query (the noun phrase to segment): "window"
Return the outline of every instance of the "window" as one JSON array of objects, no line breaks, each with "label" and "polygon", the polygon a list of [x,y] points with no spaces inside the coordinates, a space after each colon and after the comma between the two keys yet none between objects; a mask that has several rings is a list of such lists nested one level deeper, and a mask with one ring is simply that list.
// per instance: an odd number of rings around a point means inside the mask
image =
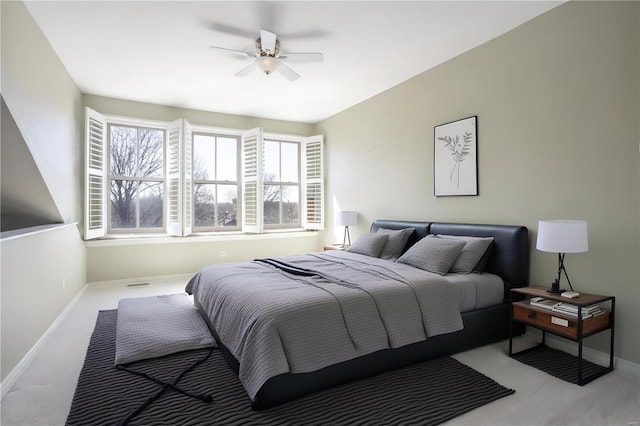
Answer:
[{"label": "window", "polygon": [[108,167],[109,172],[108,181],[109,188],[108,217],[108,232],[154,232],[163,231],[165,225],[164,212],[165,172],[164,149],[165,131],[162,129],[113,124],[107,126],[109,160]]},{"label": "window", "polygon": [[[266,228],[294,226],[301,226],[307,229],[323,229],[324,224],[323,201],[323,139],[321,135],[303,138],[280,137],[263,133],[262,129],[256,128],[242,133],[242,195],[243,199],[242,214],[242,228],[243,232],[260,233]],[[262,189],[261,195],[258,188]]]},{"label": "window", "polygon": [[265,229],[292,228],[323,229],[323,211],[322,136],[301,137],[266,134],[259,128],[244,132],[229,130],[219,131],[203,127],[193,128],[186,120],[180,119],[170,123],[158,123],[129,119],[108,119],[86,107],[85,239],[97,238],[110,233],[163,233],[183,237],[194,232],[239,231],[261,234]]},{"label": "window", "polygon": [[235,136],[201,133],[193,133],[193,198],[194,210],[193,231],[229,230],[240,229],[238,218],[239,172],[239,156],[240,138]]},{"label": "window", "polygon": [[300,227],[300,143],[274,140],[265,140],[263,158],[263,198],[264,224],[266,228],[273,227]]}]

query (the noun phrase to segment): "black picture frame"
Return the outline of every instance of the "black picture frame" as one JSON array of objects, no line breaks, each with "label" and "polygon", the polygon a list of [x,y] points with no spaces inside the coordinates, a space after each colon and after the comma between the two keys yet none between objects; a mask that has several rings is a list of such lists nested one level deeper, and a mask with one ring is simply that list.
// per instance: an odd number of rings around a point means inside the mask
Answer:
[{"label": "black picture frame", "polygon": [[448,196],[478,196],[478,166],[477,143],[477,116],[469,117],[439,125],[434,127],[434,193],[435,197]]}]

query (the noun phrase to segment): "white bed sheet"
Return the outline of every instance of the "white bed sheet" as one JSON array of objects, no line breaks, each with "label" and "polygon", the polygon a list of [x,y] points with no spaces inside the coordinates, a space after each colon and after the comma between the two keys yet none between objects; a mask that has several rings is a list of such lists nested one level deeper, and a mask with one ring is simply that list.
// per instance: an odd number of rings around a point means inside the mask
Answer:
[{"label": "white bed sheet", "polygon": [[452,273],[445,276],[447,280],[455,290],[456,292],[461,313],[502,303],[504,296],[504,285],[503,281],[499,276],[488,273],[484,273],[480,274],[476,273],[464,274]]}]

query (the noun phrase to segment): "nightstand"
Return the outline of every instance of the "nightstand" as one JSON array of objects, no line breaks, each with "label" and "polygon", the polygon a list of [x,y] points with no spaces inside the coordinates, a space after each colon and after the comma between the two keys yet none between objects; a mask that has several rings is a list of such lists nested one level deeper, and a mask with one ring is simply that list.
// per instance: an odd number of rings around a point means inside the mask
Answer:
[{"label": "nightstand", "polygon": [[[546,333],[551,333],[578,343],[578,354],[576,358],[577,368],[575,380],[569,380],[581,386],[613,370],[614,346],[615,297],[581,293],[579,297],[571,299],[548,293],[546,287],[533,287],[511,288],[511,305],[509,351],[509,356],[518,359],[521,354],[531,352],[530,356],[534,356],[533,352],[545,346]],[[609,367],[603,367],[583,360],[583,342],[585,338],[606,330],[610,330]],[[542,341],[538,346],[513,354],[513,337],[514,327],[517,322],[542,330]],[[554,303],[562,303],[571,305],[578,312],[574,315],[554,310],[549,307],[541,307],[533,305],[531,299],[535,297],[541,297]],[[602,312],[583,318],[582,311],[587,311],[588,307],[609,302],[610,310],[602,309]],[[584,373],[585,367],[589,367],[586,377]],[[553,367],[553,358],[548,363]],[[538,362],[531,362],[535,367]],[[542,361],[539,365],[546,364]]]},{"label": "nightstand", "polygon": [[344,250],[348,247],[342,244],[334,244],[332,245],[325,245],[324,247],[324,251],[333,250]]}]

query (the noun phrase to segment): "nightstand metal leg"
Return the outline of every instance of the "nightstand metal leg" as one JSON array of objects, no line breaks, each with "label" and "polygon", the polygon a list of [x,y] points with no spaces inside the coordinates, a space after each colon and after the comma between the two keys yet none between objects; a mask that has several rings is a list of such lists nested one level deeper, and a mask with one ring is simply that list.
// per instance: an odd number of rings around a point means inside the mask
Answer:
[{"label": "nightstand metal leg", "polygon": [[612,298],[611,301],[610,327],[610,356],[609,369],[613,371],[614,355],[614,342],[615,320],[615,298]]},{"label": "nightstand metal leg", "polygon": [[508,350],[509,357],[512,357],[513,353],[513,293],[510,292],[510,305],[509,310],[510,308],[509,327],[509,352]]},{"label": "nightstand metal leg", "polygon": [[578,352],[579,350],[578,357],[578,385],[582,386],[584,385],[583,380],[582,374],[583,364],[583,349],[582,338],[580,338],[579,347]]}]

